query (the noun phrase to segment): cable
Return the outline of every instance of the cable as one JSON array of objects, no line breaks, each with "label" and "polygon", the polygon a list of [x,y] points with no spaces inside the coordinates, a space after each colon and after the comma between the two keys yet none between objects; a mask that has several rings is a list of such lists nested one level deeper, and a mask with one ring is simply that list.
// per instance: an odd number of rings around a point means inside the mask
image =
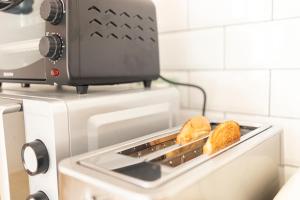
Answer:
[{"label": "cable", "polygon": [[170,80],[160,75],[159,78],[166,82],[167,82],[174,85],[189,87],[195,88],[199,90],[203,93],[203,102],[202,115],[205,116],[206,110],[207,95],[204,89],[201,87],[197,85],[187,83],[183,83]]}]

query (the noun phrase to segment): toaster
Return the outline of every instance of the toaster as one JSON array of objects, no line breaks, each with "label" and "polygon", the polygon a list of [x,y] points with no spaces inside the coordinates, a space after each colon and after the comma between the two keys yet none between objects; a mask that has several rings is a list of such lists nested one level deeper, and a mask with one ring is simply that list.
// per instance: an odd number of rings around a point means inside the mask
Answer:
[{"label": "toaster", "polygon": [[[202,155],[203,146],[207,140],[207,136],[185,145],[176,144],[176,137],[179,132],[180,128],[175,128],[159,132],[115,145],[92,152],[67,159],[60,163],[60,197],[64,200],[78,199],[133,200],[165,200],[169,199],[176,200],[217,200],[221,199],[226,200],[238,199],[249,200],[259,200],[272,199],[276,194],[279,188],[279,175],[278,170],[280,163],[280,136],[282,132],[280,128],[269,125],[250,123],[241,123],[241,140],[212,155]],[[210,124],[215,127],[219,122]]]}]

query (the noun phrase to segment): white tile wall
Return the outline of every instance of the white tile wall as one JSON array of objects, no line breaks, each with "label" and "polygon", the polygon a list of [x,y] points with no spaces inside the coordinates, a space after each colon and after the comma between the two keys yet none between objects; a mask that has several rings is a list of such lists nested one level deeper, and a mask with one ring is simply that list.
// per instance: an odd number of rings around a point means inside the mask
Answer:
[{"label": "white tile wall", "polygon": [[277,21],[266,23],[262,23],[246,25],[226,27],[226,68],[240,68],[242,69],[247,68],[299,68],[300,64],[300,58],[299,54],[300,50],[300,19],[296,19],[292,20]]},{"label": "white tile wall", "polygon": [[[255,114],[268,115],[269,83],[269,73],[263,70],[255,71],[235,71],[209,71],[195,72],[191,73],[190,78],[191,82],[202,86],[206,89],[208,96],[208,109],[218,111],[229,111],[243,113],[251,113]],[[201,98],[200,93],[196,90],[191,90],[191,106],[194,108],[199,108],[203,105],[200,103]]]},{"label": "white tile wall", "polygon": [[156,6],[158,17],[158,27],[160,32],[164,32],[177,30],[186,29],[188,26],[187,4],[185,0],[171,0],[173,1],[167,0],[153,0]]},{"label": "white tile wall", "polygon": [[223,33],[223,29],[219,28],[215,28],[217,29],[212,29],[201,31],[184,32],[168,34],[164,34],[160,36],[160,52],[161,64],[163,69],[183,69],[218,68],[223,68],[224,58]]},{"label": "white tile wall", "polygon": [[219,26],[238,23],[258,21],[265,20],[270,20],[272,17],[272,0],[211,0],[189,0],[189,11],[190,25],[192,28],[201,27]]},{"label": "white tile wall", "polygon": [[[162,72],[162,75],[165,77],[174,81],[180,81],[178,82],[188,83],[189,81],[188,72],[172,71],[168,71],[170,72]],[[180,93],[181,102],[181,106],[184,108],[188,108],[189,106],[189,89],[185,87],[179,86],[178,89]],[[159,82],[162,83],[162,81]]]},{"label": "white tile wall", "polygon": [[276,19],[294,17],[299,17],[300,15],[300,1],[298,0],[273,0],[274,2],[274,18]]},{"label": "white tile wall", "polygon": [[[200,108],[200,110],[194,109],[182,109],[181,113],[180,114],[181,118],[181,122],[183,123],[187,121],[187,119],[191,118],[192,117],[197,115],[201,115],[202,111]],[[223,121],[225,118],[225,113],[223,112],[212,111],[208,110],[207,112],[206,110],[206,116],[209,120],[216,121]]]},{"label": "white tile wall", "polygon": [[[155,0],[158,5],[160,30],[164,33],[160,34],[161,62],[164,73],[172,72],[169,76],[173,76],[177,79],[187,81],[201,85],[208,91],[208,109],[207,116],[211,119],[231,118],[245,121],[270,122],[284,127],[283,147],[284,165],[300,167],[300,51],[300,0],[172,0]],[[184,119],[201,112],[202,98],[200,92],[190,88],[190,92],[182,91],[182,95],[189,94],[187,98],[183,98],[183,106],[189,109],[182,115]]]},{"label": "white tile wall", "polygon": [[294,174],[299,172],[299,168],[295,167],[286,166],[284,169],[284,172],[285,182],[289,180]]},{"label": "white tile wall", "polygon": [[284,118],[268,117],[259,116],[247,115],[236,114],[230,113],[226,113],[225,118],[227,119],[231,119],[239,121],[256,122],[265,123],[269,123],[282,127],[284,130],[283,141],[282,146],[283,164],[295,166],[300,166],[300,154],[299,156],[300,148],[300,140],[299,142],[300,129],[299,125],[300,123],[300,119],[288,119]]},{"label": "white tile wall", "polygon": [[[282,116],[287,117],[300,118],[300,70],[274,70],[271,75],[272,79],[271,86],[272,87],[271,94],[271,115],[276,116]],[[299,141],[299,147],[300,145],[300,139]]]}]

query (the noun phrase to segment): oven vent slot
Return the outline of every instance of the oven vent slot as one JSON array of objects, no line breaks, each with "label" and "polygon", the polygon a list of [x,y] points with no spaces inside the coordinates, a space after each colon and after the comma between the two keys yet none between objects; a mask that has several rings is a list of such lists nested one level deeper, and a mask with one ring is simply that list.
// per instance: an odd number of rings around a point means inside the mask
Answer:
[{"label": "oven vent slot", "polygon": [[87,17],[88,23],[87,23],[90,34],[90,38],[94,38],[95,34],[99,36],[101,35],[100,39],[121,39],[137,43],[153,43],[153,44],[157,43],[157,36],[156,25],[154,17],[145,15],[144,16],[134,11],[122,10],[114,9],[116,8],[105,7],[105,5],[90,5],[87,7],[88,13]]},{"label": "oven vent slot", "polygon": [[90,35],[91,37],[98,36],[101,38],[103,38],[103,35],[96,31],[96,32],[91,33]]},{"label": "oven vent slot", "polygon": [[152,17],[148,17],[148,18],[151,22],[155,22],[155,21]]},{"label": "oven vent slot", "polygon": [[110,9],[109,9],[105,11],[105,14],[109,14],[116,15],[116,12],[114,10]]},{"label": "oven vent slot", "polygon": [[139,20],[143,20],[143,17],[140,15],[138,14],[134,16],[134,18],[138,18]]},{"label": "oven vent slot", "polygon": [[139,25],[135,27],[137,30],[143,31],[145,29],[141,26]]},{"label": "oven vent slot", "polygon": [[99,25],[103,25],[102,24],[98,19],[91,19],[93,20],[89,21],[89,24],[95,23]]},{"label": "oven vent slot", "polygon": [[132,40],[132,37],[128,36],[130,35],[126,35],[121,38],[123,39]]},{"label": "oven vent slot", "polygon": [[109,26],[118,27],[117,24],[112,21],[108,22],[106,25],[108,28]]},{"label": "oven vent slot", "polygon": [[109,38],[119,39],[119,37],[113,33],[110,34],[106,37]]},{"label": "oven vent slot", "polygon": [[101,13],[100,9],[99,8],[95,6],[92,6],[88,8],[88,11],[92,11],[93,10],[99,13]]},{"label": "oven vent slot", "polygon": [[124,16],[128,17],[128,18],[132,17],[126,12],[122,12],[120,15],[121,17]]},{"label": "oven vent slot", "polygon": [[124,28],[131,29],[131,26],[128,24],[126,23],[122,25],[121,28]]}]

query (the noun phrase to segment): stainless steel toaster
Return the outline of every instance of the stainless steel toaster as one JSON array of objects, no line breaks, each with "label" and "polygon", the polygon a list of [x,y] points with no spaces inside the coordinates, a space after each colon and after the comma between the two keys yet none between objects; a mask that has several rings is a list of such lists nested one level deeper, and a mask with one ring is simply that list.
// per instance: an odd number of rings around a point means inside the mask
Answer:
[{"label": "stainless steel toaster", "polygon": [[[258,200],[273,199],[279,187],[279,177],[278,168],[280,164],[280,141],[282,129],[269,125],[246,123],[241,123],[241,137],[240,141],[210,156],[202,154],[202,148],[208,137],[202,138],[189,144],[183,145],[176,144],[176,137],[180,128],[175,128],[136,139],[90,153],[67,159],[60,164],[60,199],[64,200],[85,199],[96,200],[100,199],[111,200],[164,200],[168,199],[177,200],[245,200]],[[214,128],[219,123],[211,123]]]}]

